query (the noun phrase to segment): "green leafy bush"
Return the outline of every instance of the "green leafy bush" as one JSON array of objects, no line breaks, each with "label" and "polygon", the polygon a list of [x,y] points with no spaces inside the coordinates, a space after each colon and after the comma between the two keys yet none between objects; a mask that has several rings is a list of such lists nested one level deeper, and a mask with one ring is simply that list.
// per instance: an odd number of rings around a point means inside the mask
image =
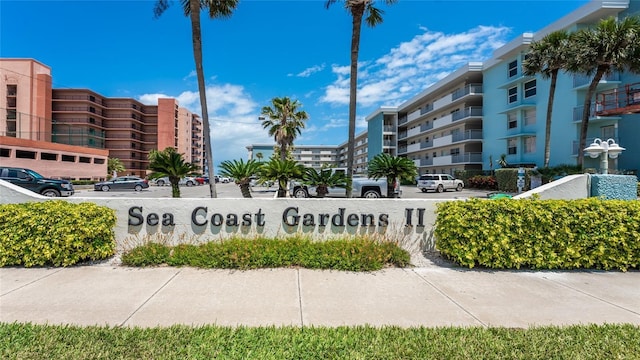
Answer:
[{"label": "green leafy bush", "polygon": [[116,221],[115,211],[106,207],[97,205],[93,203],[84,203],[76,204],[60,200],[0,205],[0,266],[22,265],[26,267],[39,266],[69,266],[82,261],[104,259],[113,255],[115,251],[115,242],[113,229]]},{"label": "green leafy bush", "polygon": [[436,246],[444,256],[463,266],[473,267],[479,265],[494,268],[572,269],[576,268],[615,269],[625,270],[640,267],[640,202],[591,198],[578,200],[475,200],[438,203],[435,234],[437,239]]},{"label": "green leafy bush", "polygon": [[305,238],[292,237],[284,239],[274,239],[262,238],[252,239],[234,238],[217,242],[211,242],[199,245],[190,245],[184,244],[173,247],[152,243],[137,247],[123,254],[121,263],[132,266],[143,266],[167,264],[173,266],[190,266],[204,268],[218,268],[241,269],[270,268],[298,266],[315,269],[328,269],[358,271],[369,271],[378,270],[388,265],[403,267],[409,265],[410,255],[393,242],[380,242],[365,238],[358,238],[350,240],[332,240],[315,242]]}]

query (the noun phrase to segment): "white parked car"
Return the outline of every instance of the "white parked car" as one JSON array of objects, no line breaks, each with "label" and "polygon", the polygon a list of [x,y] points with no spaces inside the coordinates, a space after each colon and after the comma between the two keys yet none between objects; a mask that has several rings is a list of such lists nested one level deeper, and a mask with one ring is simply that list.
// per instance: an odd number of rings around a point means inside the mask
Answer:
[{"label": "white parked car", "polygon": [[[198,185],[199,185],[199,182],[193,177],[185,177],[180,180],[179,185],[193,186]],[[159,178],[152,181],[154,183],[158,186],[168,186],[170,185],[170,181],[168,177],[161,177],[163,178]]]},{"label": "white parked car", "polygon": [[420,176],[418,180],[417,186],[421,191],[425,193],[430,190],[441,193],[447,190],[453,190],[460,191],[464,188],[464,184],[462,180],[456,179],[452,176],[447,174],[426,174]]}]

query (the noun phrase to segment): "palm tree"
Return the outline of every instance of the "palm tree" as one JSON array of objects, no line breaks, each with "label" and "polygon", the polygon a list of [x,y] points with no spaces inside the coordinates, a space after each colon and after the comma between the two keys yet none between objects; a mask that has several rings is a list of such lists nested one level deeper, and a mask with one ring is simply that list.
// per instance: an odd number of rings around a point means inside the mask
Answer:
[{"label": "palm tree", "polygon": [[265,180],[277,181],[279,186],[278,191],[278,198],[286,197],[287,185],[290,180],[297,179],[301,179],[305,170],[303,166],[292,160],[287,159],[283,160],[275,158],[272,158],[269,162],[265,163],[260,169],[259,173],[261,178]]},{"label": "palm tree", "polygon": [[328,187],[342,186],[346,185],[346,180],[344,172],[333,172],[331,168],[317,170],[313,168],[307,168],[303,176],[303,182],[308,185],[316,187],[317,196],[321,198],[325,197],[328,193]]},{"label": "palm tree", "polygon": [[262,163],[252,159],[245,162],[241,158],[240,160],[224,161],[220,164],[220,175],[235,179],[235,183],[239,186],[242,194],[244,198],[252,198],[250,187],[250,178],[258,173]]},{"label": "palm tree", "polygon": [[256,157],[258,161],[258,162],[262,162],[262,160],[264,156],[262,153],[258,153],[257,152]]},{"label": "palm tree", "polygon": [[368,176],[373,179],[377,180],[383,177],[387,177],[387,193],[389,197],[397,197],[395,190],[397,180],[406,179],[404,180],[413,181],[417,176],[417,167],[413,161],[405,157],[395,157],[385,153],[380,153],[374,157],[368,165]]},{"label": "palm tree", "polygon": [[308,118],[308,114],[304,111],[297,111],[303,105],[297,100],[292,101],[289,97],[277,98],[272,99],[273,108],[269,106],[262,107],[262,115],[267,117],[262,122],[263,129],[268,129],[269,135],[274,137],[276,144],[278,144],[280,152],[280,158],[283,162],[287,157],[287,148],[293,145],[293,141],[305,126],[305,122]]},{"label": "palm tree", "polygon": [[528,76],[535,76],[535,74],[541,74],[544,79],[551,79],[546,117],[544,159],[544,167],[548,167],[550,159],[550,143],[552,115],[557,79],[559,71],[565,67],[567,62],[567,48],[570,36],[568,32],[564,30],[558,30],[547,35],[537,42],[533,42],[530,46],[529,52],[523,64],[524,70],[524,74]]},{"label": "palm tree", "polygon": [[[200,99],[203,123],[203,133],[205,145],[205,160],[206,158],[209,179],[214,179],[214,174],[212,149],[210,135],[210,128],[206,97],[206,88],[203,67],[200,14],[201,9],[208,9],[208,14],[211,19],[220,18],[226,18],[230,17],[237,6],[239,0],[180,0],[185,16],[189,16],[191,21],[192,35],[192,42]],[[154,9],[154,13],[156,18],[162,15],[166,9],[170,6],[170,0],[157,0]],[[211,199],[217,197],[215,181],[209,181]]]},{"label": "palm tree", "polygon": [[169,147],[161,151],[152,150],[149,155],[149,168],[152,172],[149,177],[153,178],[168,177],[172,188],[172,197],[176,198],[180,198],[180,192],[179,183],[181,179],[190,173],[199,170],[198,166],[194,164],[185,162],[183,156],[171,147]]},{"label": "palm tree", "polygon": [[640,54],[640,19],[636,17],[628,17],[618,22],[613,16],[598,22],[595,27],[582,29],[573,34],[571,43],[569,60],[566,67],[571,73],[585,74],[589,76],[593,76],[584,99],[577,164],[583,167],[584,154],[583,150],[586,146],[586,140],[590,113],[591,103],[599,83],[603,76],[614,72],[627,70],[636,71],[640,69],[640,58],[636,55]]},{"label": "palm tree", "polygon": [[[359,49],[362,21],[366,12],[365,20],[368,26],[374,27],[378,24],[383,22],[382,15],[383,11],[373,6],[374,0],[344,0],[346,8],[349,10],[352,16],[352,33],[351,46],[350,69],[350,80],[349,123],[347,153],[347,176],[346,197],[351,197],[355,143],[357,80],[357,73]],[[327,0],[325,6],[328,8],[339,0]],[[382,0],[388,5],[394,4],[397,0]]]},{"label": "palm tree", "polygon": [[118,158],[108,158],[107,165],[107,170],[109,177],[110,175],[111,177],[114,172],[116,175],[120,172],[125,171],[125,167],[121,160]]}]

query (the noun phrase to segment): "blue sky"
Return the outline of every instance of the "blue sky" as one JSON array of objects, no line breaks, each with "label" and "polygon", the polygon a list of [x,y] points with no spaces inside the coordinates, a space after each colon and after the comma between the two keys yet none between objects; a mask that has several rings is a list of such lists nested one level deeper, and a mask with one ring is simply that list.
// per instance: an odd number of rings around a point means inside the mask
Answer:
[{"label": "blue sky", "polygon": [[[258,120],[261,108],[270,104],[271,98],[286,96],[299,100],[310,118],[296,144],[336,145],[347,141],[348,125],[348,101],[351,17],[340,2],[326,10],[324,1],[307,0],[289,1],[241,0],[231,19],[202,19],[203,53],[215,163],[230,159],[247,158],[246,146],[253,143],[274,143]],[[175,97],[182,106],[200,114],[191,38],[190,21],[183,14],[178,0],[159,18],[153,18],[153,0],[137,1],[66,1],[0,0],[0,58],[33,58],[51,67],[54,88],[87,88],[109,97],[133,97],[145,103],[154,103],[158,97]],[[469,61],[482,61],[490,57],[494,50],[524,32],[535,32],[585,4],[587,0],[551,1],[513,1],[401,0],[389,7],[377,0],[376,5],[384,10],[384,22],[374,28],[363,26],[359,55],[358,134],[366,129],[365,117],[380,107],[399,105]]]}]

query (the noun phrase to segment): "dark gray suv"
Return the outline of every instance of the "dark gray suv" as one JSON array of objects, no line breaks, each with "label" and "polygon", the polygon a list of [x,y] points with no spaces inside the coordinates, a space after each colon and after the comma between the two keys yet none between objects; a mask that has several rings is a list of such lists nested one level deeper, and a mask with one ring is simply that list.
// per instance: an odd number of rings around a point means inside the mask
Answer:
[{"label": "dark gray suv", "polygon": [[50,197],[69,196],[73,195],[74,193],[73,185],[69,181],[65,180],[49,179],[32,170],[24,168],[0,167],[0,179],[4,180],[42,195]]}]

